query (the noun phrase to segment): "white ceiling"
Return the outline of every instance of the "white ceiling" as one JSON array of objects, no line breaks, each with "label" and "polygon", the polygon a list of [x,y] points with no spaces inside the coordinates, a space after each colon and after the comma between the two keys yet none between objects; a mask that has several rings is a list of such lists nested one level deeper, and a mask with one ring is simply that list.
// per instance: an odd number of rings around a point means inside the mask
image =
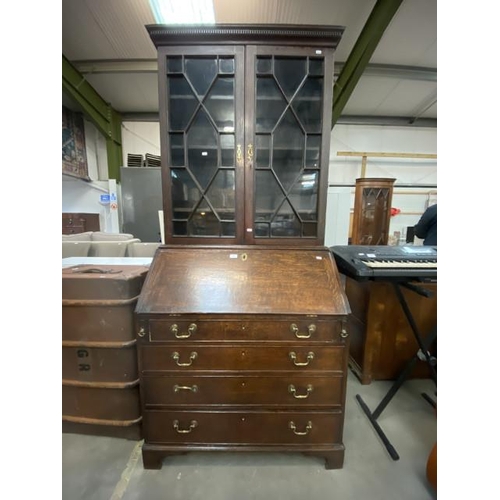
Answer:
[{"label": "white ceiling", "polygon": [[[156,50],[144,26],[156,22],[147,0],[62,0],[62,53],[85,77],[106,102],[123,115],[158,113],[158,97],[156,63]],[[366,69],[343,111],[341,119],[376,118],[393,124],[396,117],[405,117],[404,123],[429,124],[428,119],[437,119],[437,0],[404,0],[385,32]],[[214,0],[216,23],[253,24],[313,24],[346,26],[336,53],[336,74],[347,59],[377,1],[371,0]]]}]

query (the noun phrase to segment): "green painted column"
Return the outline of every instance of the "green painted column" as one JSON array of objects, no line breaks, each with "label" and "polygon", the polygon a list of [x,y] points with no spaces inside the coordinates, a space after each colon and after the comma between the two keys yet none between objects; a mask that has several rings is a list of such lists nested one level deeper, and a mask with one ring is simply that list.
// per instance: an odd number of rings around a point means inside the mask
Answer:
[{"label": "green painted column", "polygon": [[75,100],[81,107],[86,118],[93,123],[100,132],[106,139],[108,167],[108,174],[110,179],[120,180],[120,168],[123,164],[122,151],[121,126],[122,121],[121,115],[117,112],[107,103],[102,98],[95,90],[85,79],[81,73],[79,73],[63,55],[62,58],[62,87],[64,92]]},{"label": "green painted column", "polygon": [[342,70],[334,85],[334,97],[332,111],[332,129],[340,116],[351,95],[385,31],[403,1],[404,0],[378,0],[371,13]]}]

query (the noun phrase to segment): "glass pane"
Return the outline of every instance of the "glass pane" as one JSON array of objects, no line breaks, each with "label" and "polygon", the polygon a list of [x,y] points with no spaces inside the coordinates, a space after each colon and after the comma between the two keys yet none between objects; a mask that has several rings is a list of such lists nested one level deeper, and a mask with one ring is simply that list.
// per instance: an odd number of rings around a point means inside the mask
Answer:
[{"label": "glass pane", "polygon": [[307,135],[306,163],[306,168],[319,168],[320,160],[321,136]]},{"label": "glass pane", "polygon": [[206,195],[219,218],[228,221],[235,221],[235,175],[234,170],[220,170],[217,174]]},{"label": "glass pane", "polygon": [[255,173],[255,185],[254,189],[255,195],[255,209],[254,220],[255,222],[270,221],[272,216],[284,199],[284,195],[276,181],[274,176],[270,170],[257,170]]},{"label": "glass pane", "polygon": [[362,220],[361,225],[364,234],[360,234],[360,244],[380,245],[384,242],[386,237],[385,230],[385,221],[389,208],[388,203],[389,189],[385,188],[363,188],[362,209]]},{"label": "glass pane", "polygon": [[174,166],[185,166],[184,149],[184,134],[170,134],[170,142],[171,164]]},{"label": "glass pane", "polygon": [[256,67],[257,73],[271,73],[272,69],[272,61],[271,57],[259,57],[257,58]]},{"label": "glass pane", "polygon": [[279,124],[273,137],[273,160],[272,168],[287,192],[297,178],[303,167],[305,143],[305,136],[292,112],[288,110],[283,119]]},{"label": "glass pane", "polygon": [[236,226],[234,222],[226,222],[222,221],[221,224],[221,230],[222,236],[227,237],[235,237],[236,235]]},{"label": "glass pane", "polygon": [[256,135],[256,158],[255,162],[257,167],[269,167],[270,157],[270,145],[271,135]]},{"label": "glass pane", "polygon": [[210,208],[207,202],[203,200],[198,207],[188,222],[188,234],[191,236],[220,236],[220,224],[219,220]]},{"label": "glass pane", "polygon": [[269,237],[270,235],[270,224],[261,222],[259,223],[255,223],[254,226],[254,235],[256,238],[261,237]]},{"label": "glass pane", "polygon": [[322,75],[324,74],[323,65],[323,59],[319,59],[311,58],[309,60],[309,74],[314,75]]},{"label": "glass pane", "polygon": [[300,178],[291,191],[289,196],[289,200],[302,220],[305,221],[317,220],[317,204],[318,182],[318,172],[312,172],[310,171],[301,175]]},{"label": "glass pane", "polygon": [[234,100],[234,78],[230,77],[219,77],[211,89],[208,97],[205,102],[205,105],[210,115],[220,131],[229,132],[234,132],[235,117]]},{"label": "glass pane", "polygon": [[277,214],[271,223],[271,237],[297,237],[301,235],[301,226],[300,222],[294,213],[289,203],[285,201]]},{"label": "glass pane", "polygon": [[200,109],[196,116],[194,121],[187,133],[188,161],[188,167],[204,190],[216,172],[218,165],[218,136],[212,124],[204,111]]},{"label": "glass pane", "polygon": [[235,142],[234,135],[230,135],[223,134],[220,135],[221,153],[221,166],[234,166],[234,160],[235,152],[234,154]]},{"label": "glass pane", "polygon": [[274,66],[274,73],[276,78],[288,99],[290,100],[307,74],[307,58],[287,58],[275,57]]},{"label": "glass pane", "polygon": [[322,104],[323,82],[323,78],[308,78],[296,97],[293,100],[292,105],[298,116],[306,132],[321,133],[322,117]]},{"label": "glass pane", "polygon": [[187,236],[187,222],[183,222],[175,221],[173,223],[173,235],[178,236]]},{"label": "glass pane", "polygon": [[274,79],[267,77],[257,77],[257,84],[256,107],[256,133],[272,132],[277,122],[286,108],[287,104]]},{"label": "glass pane", "polygon": [[185,58],[185,72],[187,77],[200,97],[205,95],[218,72],[217,59],[215,58]]},{"label": "glass pane", "polygon": [[201,194],[195,183],[188,172],[184,169],[171,169],[172,195],[172,201],[173,219],[187,220],[190,214],[200,199]]},{"label": "glass pane", "polygon": [[183,69],[182,64],[182,56],[169,56],[171,57],[167,57],[167,72],[170,73],[182,73]]},{"label": "glass pane", "polygon": [[199,104],[198,100],[195,96],[189,84],[183,76],[168,76],[169,94],[169,130],[184,130],[189,122],[192,116]]},{"label": "glass pane", "polygon": [[234,66],[235,68],[234,62],[234,58],[220,58],[219,63],[219,72],[222,73],[234,73]]}]

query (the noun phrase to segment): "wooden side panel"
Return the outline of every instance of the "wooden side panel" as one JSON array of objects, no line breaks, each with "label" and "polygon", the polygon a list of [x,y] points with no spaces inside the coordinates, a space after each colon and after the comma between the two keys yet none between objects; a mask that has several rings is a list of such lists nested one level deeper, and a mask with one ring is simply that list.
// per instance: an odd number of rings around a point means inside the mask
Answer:
[{"label": "wooden side panel", "polygon": [[[350,355],[353,367],[363,383],[369,383],[373,380],[393,380],[398,376],[405,364],[418,351],[418,345],[391,283],[383,282],[359,282],[346,278],[346,293],[354,313],[349,321],[349,328],[352,335]],[[433,293],[432,297],[426,298],[402,287],[402,292],[411,311],[422,338],[425,338],[437,321],[437,284],[422,284],[417,284]],[[423,378],[429,377],[429,370],[425,361],[418,361],[412,373],[412,377]],[[435,345],[432,351],[435,355]]]}]

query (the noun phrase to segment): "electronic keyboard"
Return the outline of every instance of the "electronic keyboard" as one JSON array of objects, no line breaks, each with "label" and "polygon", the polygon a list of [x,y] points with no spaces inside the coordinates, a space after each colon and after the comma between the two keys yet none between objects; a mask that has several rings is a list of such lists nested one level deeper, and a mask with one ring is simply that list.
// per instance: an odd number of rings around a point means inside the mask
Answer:
[{"label": "electronic keyboard", "polygon": [[433,279],[437,278],[437,246],[388,246],[349,245],[345,246],[333,246],[329,248],[335,259],[339,272],[345,275],[358,280],[371,279],[407,279],[426,278]]}]

